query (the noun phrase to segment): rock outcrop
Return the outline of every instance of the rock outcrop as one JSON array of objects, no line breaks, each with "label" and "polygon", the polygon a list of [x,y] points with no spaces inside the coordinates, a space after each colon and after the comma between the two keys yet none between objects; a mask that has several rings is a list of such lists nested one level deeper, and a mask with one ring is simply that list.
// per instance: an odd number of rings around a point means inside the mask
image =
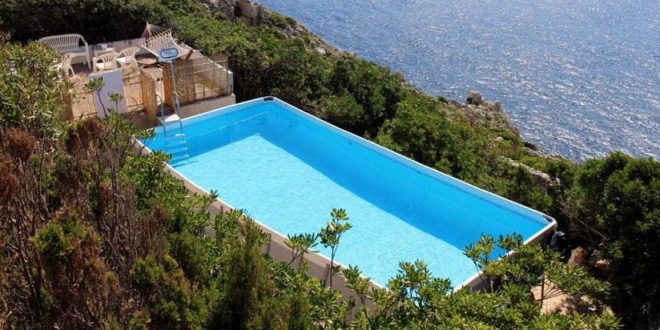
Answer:
[{"label": "rock outcrop", "polygon": [[535,145],[531,143],[527,142],[525,142],[526,151],[528,155],[549,159],[559,159],[564,158],[559,154],[555,153],[551,153],[541,150]]},{"label": "rock outcrop", "polygon": [[469,105],[473,105],[477,106],[481,105],[483,101],[483,96],[479,93],[474,91],[470,91],[467,95],[466,100],[466,104]]},{"label": "rock outcrop", "polygon": [[465,105],[455,101],[450,101],[449,103],[463,110],[469,120],[477,126],[497,130],[507,130],[518,136],[519,136],[519,131],[510,121],[503,109],[500,102],[494,101],[486,101],[480,93],[473,91],[467,93]]},{"label": "rock outcrop", "polygon": [[560,186],[561,182],[558,178],[554,178],[548,174],[527,165],[521,163],[509,158],[504,158],[511,166],[516,167],[524,168],[528,172],[534,177],[538,184],[545,186]]},{"label": "rock outcrop", "polygon": [[581,247],[577,247],[571,251],[571,255],[568,261],[568,264],[572,264],[582,266],[586,266],[587,264],[588,257],[589,253],[588,252],[585,248]]},{"label": "rock outcrop", "polygon": [[[461,110],[462,113],[473,125],[496,131],[507,131],[512,133],[517,136],[520,136],[519,131],[511,121],[498,101],[488,101],[479,93],[475,91],[471,91],[467,93],[465,104],[462,104],[456,101],[449,101],[448,103]],[[503,160],[513,167],[523,168],[531,174],[540,185],[553,187],[562,185],[559,179],[525,164],[503,156]],[[525,142],[525,150],[528,154],[549,159],[561,158],[561,156],[546,153],[538,149],[535,145]],[[505,139],[499,135],[493,142],[500,142]]]},{"label": "rock outcrop", "polygon": [[220,12],[227,18],[231,20],[241,19],[247,24],[254,25],[259,25],[268,21],[271,16],[271,11],[264,6],[248,0],[198,0],[203,4],[212,12]]}]

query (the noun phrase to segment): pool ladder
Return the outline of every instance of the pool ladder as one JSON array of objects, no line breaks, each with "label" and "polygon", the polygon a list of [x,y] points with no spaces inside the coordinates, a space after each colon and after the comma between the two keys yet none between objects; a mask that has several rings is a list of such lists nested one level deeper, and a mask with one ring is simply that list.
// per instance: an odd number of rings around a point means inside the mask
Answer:
[{"label": "pool ladder", "polygon": [[165,142],[165,152],[171,155],[171,163],[175,163],[183,161],[189,158],[188,147],[186,137],[184,132],[182,120],[179,112],[180,104],[178,94],[174,93],[175,105],[174,113],[169,114],[165,114],[165,105],[160,95],[156,94],[159,100],[160,116],[157,117],[163,128],[163,134]]}]

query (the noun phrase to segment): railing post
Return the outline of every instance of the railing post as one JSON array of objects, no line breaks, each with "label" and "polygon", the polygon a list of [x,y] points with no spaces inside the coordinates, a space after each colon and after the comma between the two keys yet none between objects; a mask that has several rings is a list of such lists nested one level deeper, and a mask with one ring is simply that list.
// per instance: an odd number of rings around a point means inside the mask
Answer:
[{"label": "railing post", "polygon": [[270,250],[272,242],[272,233],[268,233],[268,242],[266,254],[269,255],[270,255]]},{"label": "railing post", "polygon": [[[334,282],[333,281],[329,278],[333,276],[332,268],[332,264],[326,264],[326,273],[327,271],[325,278],[324,284],[329,282],[327,281],[330,279],[330,283]],[[333,288],[331,287],[330,287],[331,289]]]},{"label": "railing post", "polygon": [[228,95],[229,95],[233,94],[234,82],[233,72],[227,69],[227,73],[228,89]]}]

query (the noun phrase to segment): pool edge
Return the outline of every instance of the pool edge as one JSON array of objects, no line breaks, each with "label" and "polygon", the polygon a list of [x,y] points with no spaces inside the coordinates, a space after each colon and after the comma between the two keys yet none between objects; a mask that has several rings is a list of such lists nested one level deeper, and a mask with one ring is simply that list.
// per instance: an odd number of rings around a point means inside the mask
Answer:
[{"label": "pool edge", "polygon": [[[544,226],[538,231],[523,242],[524,245],[545,240],[557,227],[557,223],[555,219],[541,212],[498,195],[451,176],[379,145],[374,142],[335,126],[273,96],[266,96],[219,108],[183,119],[183,123],[199,120],[200,117],[210,116],[227,110],[236,111],[266,102],[274,102],[290,111],[295,112],[338,133],[347,138],[357,139],[364,146],[378,152],[383,152],[388,156],[396,161],[401,161],[417,170],[422,170],[425,174],[445,181],[451,181],[452,186],[459,184],[466,185],[470,188],[478,191],[488,197],[487,201],[520,214],[506,205],[502,205],[498,202],[510,203],[543,219]],[[274,237],[277,244],[286,250],[286,236],[256,219],[252,220],[270,236],[266,253],[274,259],[282,261],[290,261],[290,248],[287,254],[278,258],[271,253],[270,249]],[[168,172],[182,181],[188,190],[194,193],[209,194],[206,190],[197,185],[169,164],[165,163],[165,168]],[[308,264],[320,267],[327,270],[331,259],[320,253],[314,252],[304,255]],[[454,292],[465,288],[480,289],[482,272],[478,271],[458,285],[454,286]],[[218,212],[236,209],[218,197],[217,201]],[[310,275],[320,279],[327,278],[327,274],[319,276],[318,272],[309,270]],[[141,141],[135,140],[144,151],[153,152]],[[384,289],[383,285],[369,278],[372,286]],[[334,264],[343,268],[347,267],[335,260]],[[509,256],[513,250],[500,257],[501,258]],[[338,276],[338,279],[345,283],[343,276]],[[542,222],[535,218],[530,218],[530,220]]]}]

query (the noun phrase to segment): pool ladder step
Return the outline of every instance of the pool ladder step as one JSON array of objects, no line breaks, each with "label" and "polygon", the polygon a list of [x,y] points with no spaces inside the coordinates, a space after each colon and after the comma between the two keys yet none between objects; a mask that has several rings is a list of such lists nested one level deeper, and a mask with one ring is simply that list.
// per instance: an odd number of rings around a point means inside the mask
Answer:
[{"label": "pool ladder step", "polygon": [[172,156],[170,163],[174,164],[188,160],[189,156],[189,154],[185,153],[186,154],[175,155],[177,156]]},{"label": "pool ladder step", "polygon": [[172,163],[179,162],[185,160],[189,157],[189,150],[187,140],[185,134],[182,132],[172,135],[167,135],[165,139],[166,153],[170,154]]},{"label": "pool ladder step", "polygon": [[166,145],[168,148],[172,148],[180,146],[187,146],[187,142],[185,138],[185,135],[180,136],[182,137],[167,139],[166,141]]},{"label": "pool ladder step", "polygon": [[167,141],[172,141],[170,140],[181,138],[185,138],[185,134],[183,133],[176,133],[178,134],[170,135],[166,135],[164,136]]},{"label": "pool ladder step", "polygon": [[[180,117],[176,114],[165,116],[160,116],[159,119],[163,128],[163,134],[166,148],[163,150],[171,156],[170,162],[173,163],[183,161],[189,158],[188,147],[186,136],[183,130],[183,125]],[[176,125],[175,127],[171,127],[172,125]]]}]

